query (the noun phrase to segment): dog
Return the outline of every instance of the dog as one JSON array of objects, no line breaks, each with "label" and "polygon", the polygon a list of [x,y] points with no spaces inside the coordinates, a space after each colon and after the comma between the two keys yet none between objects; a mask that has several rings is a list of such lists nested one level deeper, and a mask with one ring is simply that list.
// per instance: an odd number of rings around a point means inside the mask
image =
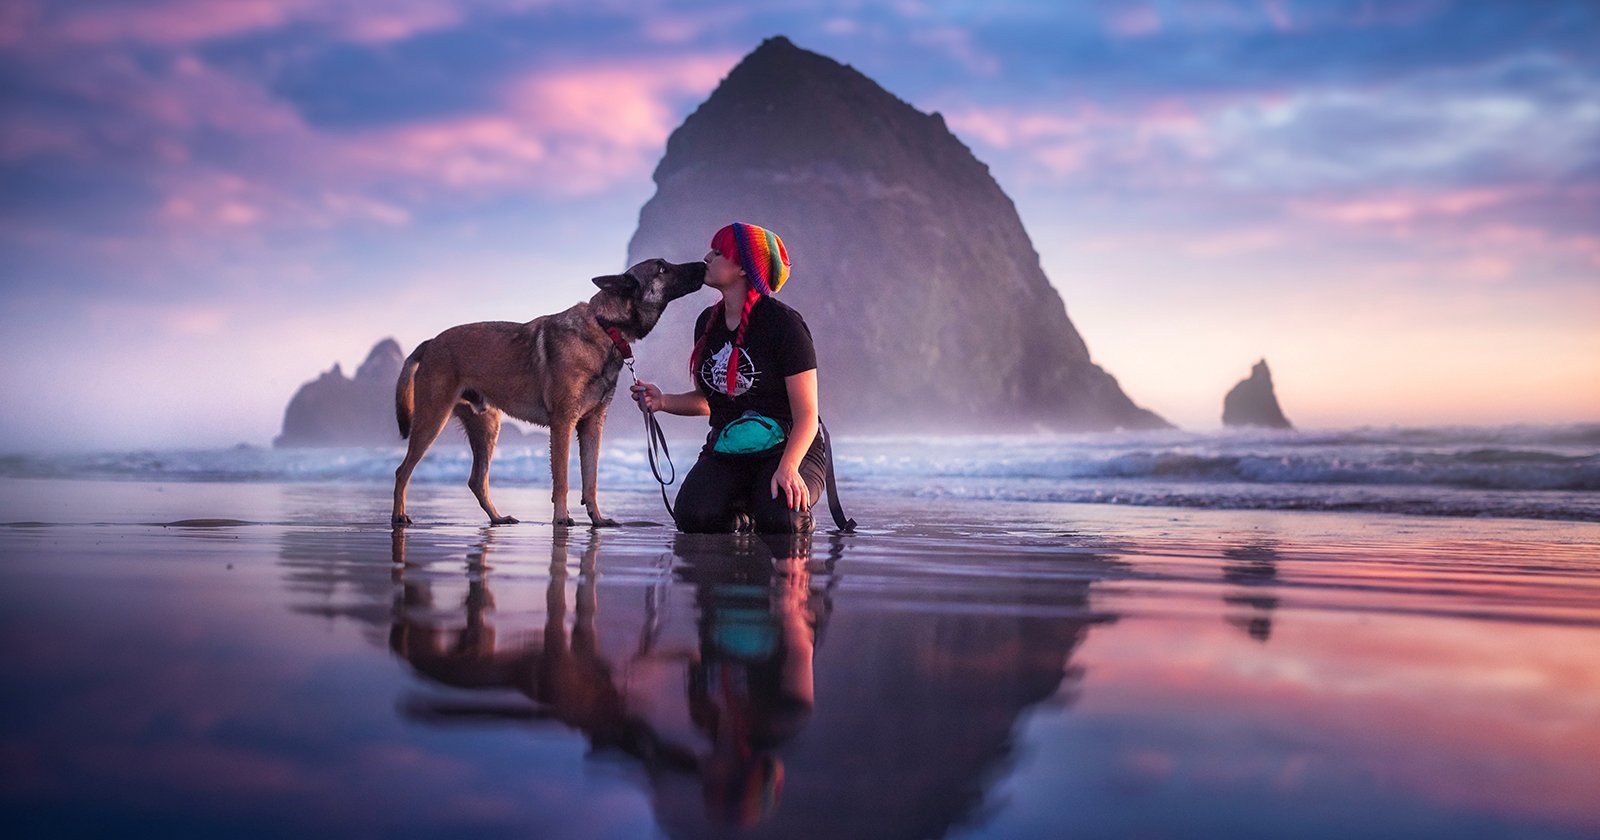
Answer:
[{"label": "dog", "polygon": [[519,520],[499,513],[488,495],[488,472],[503,413],[549,428],[554,525],[575,525],[567,510],[569,440],[577,431],[582,473],[582,502],[594,527],[618,524],[602,515],[596,493],[598,449],[607,406],[613,395],[628,342],[642,339],[654,327],[668,303],[702,288],[707,266],[702,262],[675,264],[654,258],[636,264],[622,274],[592,278],[600,292],[566,310],[525,323],[484,322],[455,326],[420,344],[404,362],[396,387],[396,414],[401,437],[410,439],[406,456],[396,471],[392,518],[394,527],[413,524],[405,509],[405,491],[414,468],[454,414],[462,421],[474,458],[468,485],[493,525],[514,524]]}]

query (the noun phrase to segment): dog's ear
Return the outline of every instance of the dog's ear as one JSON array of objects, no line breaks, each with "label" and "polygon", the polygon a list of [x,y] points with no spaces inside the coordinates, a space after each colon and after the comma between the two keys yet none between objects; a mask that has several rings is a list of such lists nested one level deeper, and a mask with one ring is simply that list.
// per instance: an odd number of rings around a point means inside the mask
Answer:
[{"label": "dog's ear", "polygon": [[602,290],[624,297],[633,297],[639,289],[639,283],[630,274],[620,274],[596,277],[592,279],[593,283]]}]

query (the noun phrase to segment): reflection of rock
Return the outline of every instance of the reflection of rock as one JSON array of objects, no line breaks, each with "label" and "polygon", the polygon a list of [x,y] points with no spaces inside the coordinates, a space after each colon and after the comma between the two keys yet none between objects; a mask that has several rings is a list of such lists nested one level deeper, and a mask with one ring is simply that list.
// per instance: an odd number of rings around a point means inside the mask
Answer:
[{"label": "reflection of rock", "polygon": [[1270,371],[1264,358],[1254,365],[1250,376],[1236,385],[1226,396],[1224,401],[1223,422],[1225,426],[1256,426],[1291,430],[1291,425],[1281,410],[1274,391]]},{"label": "reflection of rock", "polygon": [[1280,602],[1275,594],[1278,554],[1273,544],[1264,542],[1224,550],[1224,556],[1230,561],[1223,566],[1224,580],[1240,588],[1223,596],[1223,602],[1242,609],[1226,617],[1229,623],[1238,627],[1255,640],[1264,643],[1269,640],[1272,628],[1272,614]]},{"label": "reflection of rock", "polygon": [[[768,40],[736,66],[711,96],[673,134],[654,176],[658,191],[643,208],[629,248],[629,262],[653,256],[679,260],[702,257],[712,232],[735,218],[767,226],[782,234],[793,262],[793,279],[780,295],[804,315],[816,339],[826,415],[855,430],[940,426],[991,431],[1001,428],[1105,429],[1166,427],[1165,421],[1130,401],[1112,376],[1095,363],[1050,283],[1014,206],[987,170],[935,114],[920,113],[859,72],[777,37]],[[640,354],[645,378],[679,382],[699,306],[670,308]],[[937,405],[938,412],[906,412],[910,405]]]},{"label": "reflection of rock", "polygon": [[[319,377],[302,385],[286,407],[282,433],[273,441],[276,447],[359,446],[403,446],[398,430],[394,406],[395,386],[405,355],[393,337],[377,342],[352,379],[344,375],[338,363]],[[501,444],[518,443],[522,433],[508,423],[502,427]],[[440,442],[463,442],[464,438],[457,436],[442,438]]]}]

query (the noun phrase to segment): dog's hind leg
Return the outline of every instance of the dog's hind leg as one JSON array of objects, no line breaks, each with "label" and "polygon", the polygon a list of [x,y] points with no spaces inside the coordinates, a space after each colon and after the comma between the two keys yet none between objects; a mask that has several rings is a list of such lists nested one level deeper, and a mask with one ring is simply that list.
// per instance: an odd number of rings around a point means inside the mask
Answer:
[{"label": "dog's hind leg", "polygon": [[406,512],[405,498],[408,482],[417,464],[445,427],[450,417],[454,401],[452,395],[436,393],[438,384],[419,381],[417,385],[416,409],[412,418],[407,452],[402,464],[396,469],[396,476],[391,524],[398,526],[413,524]]},{"label": "dog's hind leg", "polygon": [[513,517],[500,515],[489,497],[488,486],[488,476],[490,463],[497,440],[501,422],[501,411],[490,407],[479,414],[469,403],[458,403],[453,413],[462,421],[473,456],[473,463],[468,485],[493,525],[515,524],[519,521]]},{"label": "dog's hind leg", "polygon": [[597,491],[597,464],[605,414],[605,406],[603,403],[578,421],[576,427],[578,437],[582,477],[582,502],[594,527],[616,527],[619,523],[602,515],[598,504]]}]

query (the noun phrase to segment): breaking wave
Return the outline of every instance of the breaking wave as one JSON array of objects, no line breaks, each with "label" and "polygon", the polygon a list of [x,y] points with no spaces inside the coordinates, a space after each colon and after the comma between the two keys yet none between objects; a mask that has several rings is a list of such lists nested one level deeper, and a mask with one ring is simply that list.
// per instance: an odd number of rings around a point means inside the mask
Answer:
[{"label": "breaking wave", "polygon": [[[1088,502],[1195,507],[1354,510],[1461,516],[1487,515],[1600,521],[1600,425],[1354,429],[1322,432],[1129,433],[996,437],[836,438],[839,477],[845,493],[885,493],[914,497],[960,497],[1047,502]],[[254,482],[390,482],[403,451],[399,448],[275,450],[242,446],[234,449],[0,456],[0,476]],[[601,461],[602,486],[652,489],[654,485],[641,441],[619,436],[607,440]],[[548,483],[548,454],[542,446],[504,446],[496,453],[492,477],[499,484]],[[439,446],[424,459],[413,481],[464,483],[472,457],[463,446]],[[681,473],[692,461],[699,441],[674,441]]]}]

